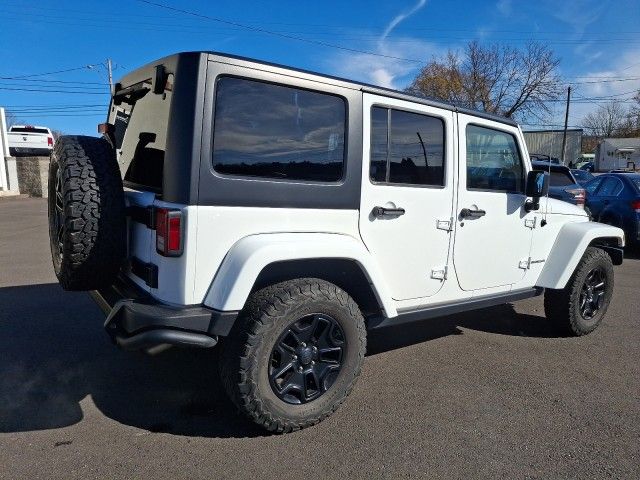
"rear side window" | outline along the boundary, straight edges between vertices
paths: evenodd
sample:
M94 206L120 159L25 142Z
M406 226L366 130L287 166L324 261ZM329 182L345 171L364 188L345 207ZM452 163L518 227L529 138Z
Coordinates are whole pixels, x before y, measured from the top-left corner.
M287 86L231 77L222 77L217 81L213 149L213 163L215 171L224 174L281 179L332 182L340 180L343 175L345 155L345 136L346 102L341 97Z
M640 178L634 178L630 180L635 187L637 192L640 192Z
M598 195L603 196L615 196L619 195L622 191L624 187L621 181L614 177L607 177L604 181L597 193Z
M373 182L395 184L437 186L444 186L444 123L442 119L427 115L380 107L373 107L371 114L371 143L370 177Z

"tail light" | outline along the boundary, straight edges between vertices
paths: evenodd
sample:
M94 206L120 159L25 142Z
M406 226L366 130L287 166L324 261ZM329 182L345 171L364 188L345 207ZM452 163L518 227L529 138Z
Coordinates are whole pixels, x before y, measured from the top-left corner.
M182 211L163 208L156 208L156 249L158 253L164 256L172 257L181 256L183 249L183 238Z
M640 213L640 200L635 200L631 202L631 206L633 210L635 210L636 213Z
M47 138L48 144L49 147L53 147L53 137L50 136Z
M570 189L566 190L566 192L572 195L574 200L575 201L577 206L582 207L584 208L585 204L586 196L586 192L585 190L581 188L576 188L578 189Z

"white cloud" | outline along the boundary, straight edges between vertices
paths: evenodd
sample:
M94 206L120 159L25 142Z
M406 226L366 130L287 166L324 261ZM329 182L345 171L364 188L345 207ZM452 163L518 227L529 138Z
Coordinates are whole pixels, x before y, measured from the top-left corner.
M401 13L392 19L390 23L388 24L380 38L380 42L383 42L394 29L404 20L414 14L426 5L426 0L418 0L418 2L409 10Z
M336 75L385 87L398 89L406 85L411 78L423 64L392 58L374 56L362 53L338 52L327 61L327 68ZM396 57L423 60L425 64L434 56L444 53L443 48L432 43L410 37L395 37L391 39L387 39L382 47L375 51L379 53ZM363 44L358 46L368 50L376 47L371 44Z
M433 56L442 52L442 49L429 42L411 37L388 37L399 24L419 11L426 5L427 0L418 0L411 8L400 13L391 19L379 37L374 42L364 42L357 47L374 53L398 58L391 58L360 53L339 52L327 62L329 69L336 74L352 79L362 81L389 88L400 88L408 75L415 73L421 64L417 62L406 61L401 59L410 59L419 60L425 63Z
M496 5L497 10L498 10L502 15L507 17L511 15L512 11L512 0L499 0Z

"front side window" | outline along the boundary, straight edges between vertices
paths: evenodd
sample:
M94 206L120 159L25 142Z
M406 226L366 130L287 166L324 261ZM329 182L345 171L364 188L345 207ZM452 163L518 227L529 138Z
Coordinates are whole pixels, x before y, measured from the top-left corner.
M515 138L512 134L484 127L473 125L467 125L466 132L467 189L512 192L521 192L523 188L524 169Z
M380 183L437 186L444 186L444 123L442 119L427 115L379 107L372 107L370 177L372 181Z
M341 97L287 86L231 77L221 77L216 84L216 96L213 151L213 163L216 173L281 179L334 182L342 179L345 159L345 133L346 103Z

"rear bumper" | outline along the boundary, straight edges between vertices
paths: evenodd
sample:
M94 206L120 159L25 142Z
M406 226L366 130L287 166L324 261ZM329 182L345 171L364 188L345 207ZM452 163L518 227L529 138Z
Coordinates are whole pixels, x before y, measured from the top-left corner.
M119 277L113 285L103 289L91 291L90 295L106 314L105 328L114 343L126 350L144 350L150 353L155 353L169 346L178 346L196 348L209 348L216 345L218 336L227 336L239 312L223 312L200 306L175 306L162 303L150 296L136 285L124 277Z

